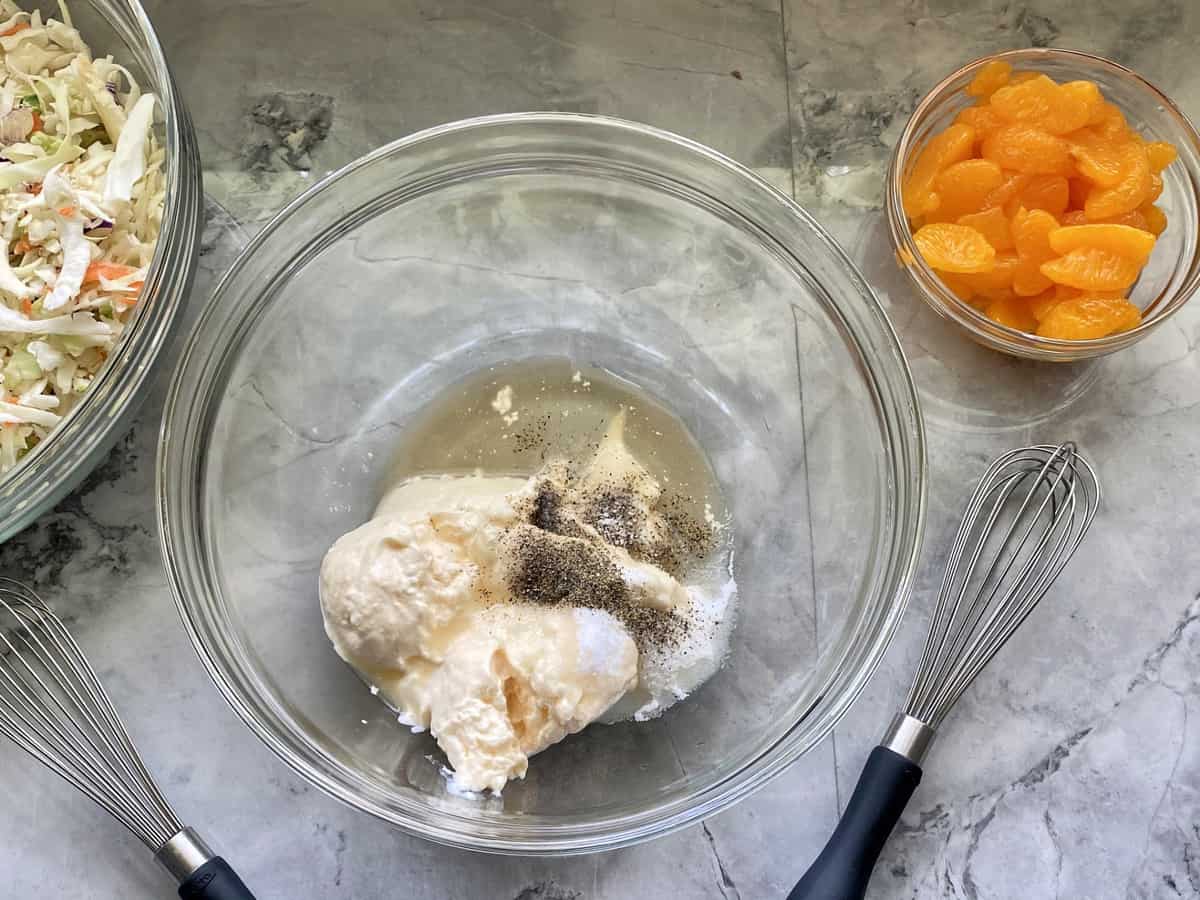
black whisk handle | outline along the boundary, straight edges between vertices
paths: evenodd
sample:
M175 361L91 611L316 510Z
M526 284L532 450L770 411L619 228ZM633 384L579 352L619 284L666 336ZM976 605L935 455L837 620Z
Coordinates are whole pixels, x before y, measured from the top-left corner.
M179 887L178 893L181 900L255 900L255 897L229 864L220 855L210 859L188 877Z
M873 868L884 845L921 779L921 767L902 755L878 745L872 751L841 819L829 841L810 868L788 896L788 900L861 900L864 896Z

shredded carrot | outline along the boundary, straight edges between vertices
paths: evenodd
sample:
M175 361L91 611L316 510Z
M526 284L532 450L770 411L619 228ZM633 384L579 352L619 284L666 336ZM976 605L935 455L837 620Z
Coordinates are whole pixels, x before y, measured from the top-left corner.
M10 36L19 32L30 28L29 23L22 22L17 24L6 30L0 32L0 37Z
M76 208L72 206L65 206L58 209L58 211L62 216L67 217L72 216L76 212Z
M32 300L29 298L24 298L22 302L21 307L24 314L29 318L32 314Z
M35 109L32 113L33 124L32 127L32 132L39 132L43 130L44 126L44 121L38 112Z
M14 252L22 255L30 251L32 246L27 239L20 239L14 244L13 248Z
M31 183L28 189L28 192L34 195L40 195L42 188L42 183L40 182Z
M140 293L132 294L118 295L112 299L119 312L126 312L137 304L140 299ZM145 282L142 281L130 282L130 287L139 292Z
M84 277L84 282L99 281L101 277L110 280L118 279L133 273L138 269L126 265L97 260L91 263L86 270Z

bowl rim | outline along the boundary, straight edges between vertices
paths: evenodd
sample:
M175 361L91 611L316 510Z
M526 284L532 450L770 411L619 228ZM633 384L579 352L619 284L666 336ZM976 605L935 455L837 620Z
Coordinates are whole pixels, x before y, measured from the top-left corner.
M890 644L907 605L921 548L927 501L926 440L918 393L896 332L870 285L832 237L797 203L741 164L695 141L658 128L609 116L558 112L522 112L470 118L435 126L388 143L332 172L282 208L248 244L218 284L187 341L172 378L160 429L156 481L160 544L169 583L188 637L215 685L241 719L289 767L330 796L417 836L453 847L509 855L567 855L615 849L676 831L726 808L761 787L828 735L868 682ZM196 540L201 479L197 477L203 430L194 421L207 403L202 391L221 368L204 340L223 324L221 300L261 247L312 199L334 188L343 177L417 145L463 131L523 124L599 127L631 132L680 147L735 175L797 219L826 249L867 303L861 312L877 331L868 337L884 343L892 369L867 372L875 405L889 413L879 415L891 501L884 513L893 529L890 548L881 556L877 603L883 607L865 648L847 647L841 659L854 650L862 656L854 678L825 714L829 723L813 741L778 752L795 728L796 722L767 747L759 748L749 763L693 796L653 810L617 817L617 826L601 817L599 826L549 826L532 837L511 838L481 835L478 824L456 827L453 813L439 813L436 822L415 819L357 794L351 785L318 770L259 717L254 704L276 705L274 698L249 697L240 688L203 629L203 608L192 594L202 590L220 603L220 591L209 576L202 539ZM230 316L242 323L255 312L245 307ZM878 385L880 373L887 375L888 385Z
M1187 287L1134 328L1098 339L1072 340L1043 337L1018 330L995 321L951 292L917 250L902 202L903 173L909 156L917 149L913 144L915 129L929 111L958 91L960 82L987 63L998 60L1025 63L1058 58L1108 70L1140 87L1177 121L1194 152L1200 157L1200 133L1182 109L1164 92L1139 73L1111 59L1085 51L1070 48L1036 47L1009 50L978 57L960 66L936 83L914 108L892 152L886 178L885 206L890 236L900 264L923 299L936 312L966 329L972 338L1009 355L1046 361L1075 361L1111 353L1136 343L1176 313L1200 288L1200 269L1193 263L1194 274ZM1193 176L1193 185L1200 206L1200 187Z
M163 120L165 195L159 234L142 293L149 300L138 304L106 362L78 404L14 468L0 476L0 542L18 532L77 485L119 436L158 373L155 363L176 332L195 271L203 216L200 164L189 114L177 89L151 21L138 0L90 0L93 6L128 46L148 54L153 71L145 73L153 78Z

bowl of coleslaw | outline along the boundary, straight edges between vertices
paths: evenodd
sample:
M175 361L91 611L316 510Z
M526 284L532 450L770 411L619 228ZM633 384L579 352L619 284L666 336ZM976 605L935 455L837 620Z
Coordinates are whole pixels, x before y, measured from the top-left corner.
M202 215L202 185L196 140L150 21L136 0L90 0L22 5L0 0L0 541L14 534L75 487L125 430L151 385L156 362L170 342L194 274Z

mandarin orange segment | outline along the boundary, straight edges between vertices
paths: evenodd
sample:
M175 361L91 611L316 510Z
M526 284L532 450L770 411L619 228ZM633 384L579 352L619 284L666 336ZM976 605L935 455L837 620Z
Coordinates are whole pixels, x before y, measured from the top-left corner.
M1020 122L1041 128L1040 120L1049 116L1056 104L1058 85L1046 75L1033 72L1031 77L1012 83L997 90L991 97L990 104L995 111L1011 122Z
M983 98L989 97L998 89L1007 84L1012 73L1012 68L1010 64L1002 60L991 60L983 65L978 71L966 89L966 93L971 96Z
M938 275L941 281L961 300L968 303L974 298L975 292L967 276L959 275L939 271Z
M985 199L985 208L998 207L1004 207L1025 187L1033 176L1023 173L1004 170L1005 181Z
M975 138L975 130L964 124L956 123L931 138L918 156L903 185L902 196L905 211L910 216L925 215L937 209L939 199L932 188L938 173L950 165L965 159L970 155Z
M1093 132L1076 136L1071 142L1070 152L1081 175L1098 185L1106 187L1115 185L1121 181L1124 173L1124 162L1120 150L1121 145L1112 144Z
M1033 296L1051 288L1053 283L1040 269L1041 264L1053 258L1055 254L1049 243L1049 234L1060 227L1057 221L1050 213L1043 210L1030 210L1020 209L1013 217L1011 227L1014 244L1020 261L1013 277L1013 291L1020 296Z
M1087 196L1091 189L1092 185L1089 180L1083 177L1072 177L1068 179L1069 189L1068 193L1069 195L1068 210L1079 210L1081 213L1086 202Z
M1106 298L1123 298L1127 295L1125 291L1087 291L1061 284L1055 284L1053 290L1056 299L1069 299L1078 297L1087 296Z
M996 252L980 232L972 228L954 223L935 223L921 227L914 236L914 240L926 263L932 268L947 272L965 274L991 271L995 264Z
M1039 74L1028 80L999 88L991 97L990 105L1005 119L1053 134L1065 134L1085 126L1102 100L1097 89L1089 83L1077 82L1069 89L1056 83L1047 76ZM1095 93L1095 97L1079 88L1080 84L1088 84Z
M1107 140L1119 142L1124 142L1131 139L1131 133L1123 114L1115 104L1105 101L1089 123Z
M961 276L970 286L975 295L993 300L1012 295L1012 282L1019 265L1019 258L1014 253L1003 253L995 255L994 264L990 270Z
M1152 204L1147 204L1139 209L1146 221L1146 229L1156 236L1161 235L1167 226L1167 217L1158 207Z
M1061 138L1022 124L1016 124L1007 126L987 135L982 142L982 155L1003 168L1031 174L1049 174L1070 175L1074 173L1069 144Z
M1005 205L1006 212L1011 216L1021 207L1028 209L1042 209L1057 217L1063 214L1068 207L1069 201L1069 188L1068 179L1060 175L1036 175L1031 177Z
M1125 257L1097 247L1080 247L1065 255L1041 264L1040 272L1054 282L1089 291L1125 290L1135 282L1141 267L1135 262Z
M967 125L975 130L977 140L988 133L1003 127L1006 123L990 106L982 105L965 107L958 113L955 119L956 123Z
M967 214L958 219L958 223L978 230L997 251L1009 250L1014 246L1011 231L1009 219L1000 208L992 207L979 212Z
M1053 281L1041 272L1040 263L1029 259L1021 258L1013 277L1012 289L1016 295L1024 297L1034 296L1043 292L1053 285Z
M979 211L990 194L1003 183L1004 177L1001 169L992 162L982 159L967 159L947 167L935 178L934 189L939 198L939 205L936 211L936 218L943 221L953 221L964 215Z
M1100 220L1093 224L1103 224L1126 225L1144 231L1150 231L1149 224L1140 208L1120 215ZM1087 222L1071 223L1064 222L1063 224L1088 224Z
M1060 87L1060 96L1064 98L1063 103L1073 111L1072 115L1081 115L1082 119L1077 127L1081 127L1090 123L1103 114L1104 99L1097 84L1086 79L1063 83ZM1074 120L1069 118L1064 118L1063 122L1069 122ZM1082 113L1077 109L1081 107Z
M1138 207L1150 197L1153 177L1144 147L1132 142L1119 147L1123 175L1117 183L1109 187L1097 187L1090 190L1084 208L1089 219L1093 221L1122 214Z
M1157 201L1163 192L1164 184L1160 175L1156 174L1151 174L1150 179L1150 189L1147 196L1147 201L1152 202Z
M1049 233L1049 244L1056 254L1065 255L1079 248L1096 247L1126 258L1143 267L1153 249L1156 239L1150 232L1121 224L1086 224L1059 228Z
M1040 323L1053 308L1064 299L1056 295L1056 290L1052 288L1042 293L1025 299L1035 320Z
M986 316L1000 324L1019 331L1032 333L1037 328L1038 324L1026 299L1008 295L991 301L985 309Z
M1171 143L1160 141L1146 143L1145 149L1153 174L1159 174L1177 158L1177 150Z
M1091 224L1115 224L1128 226L1153 233L1148 221L1141 207L1140 208L1123 214L1094 221L1088 219L1085 213L1082 209L1071 210L1065 213L1060 219L1060 223L1064 226L1069 226Z
M1044 210L1030 210L1020 209L1013 217L1011 226L1013 238L1018 254L1031 258L1039 258L1048 259L1056 255L1049 243L1049 234L1060 227L1056 218Z
M1054 294L1056 300L1072 300L1081 296L1096 296L1103 300L1121 300L1126 299L1126 292L1122 290L1081 290L1077 288L1070 288L1063 284L1054 284Z
M1066 340L1081 340L1098 339L1136 327L1141 322L1141 314L1137 307L1124 298L1106 298L1090 296L1083 296L1059 301L1047 312L1037 327L1037 334L1044 337Z

